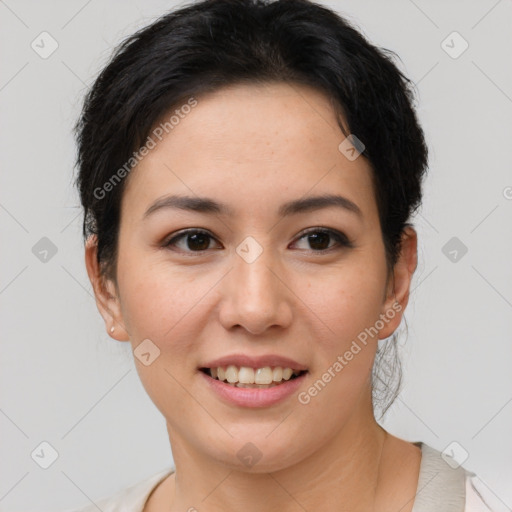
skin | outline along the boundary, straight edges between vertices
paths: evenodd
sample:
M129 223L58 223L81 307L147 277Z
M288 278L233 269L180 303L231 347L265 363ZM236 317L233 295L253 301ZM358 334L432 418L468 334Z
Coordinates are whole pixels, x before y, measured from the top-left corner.
M390 336L398 326L408 301L411 281L417 262L417 237L412 227L405 230L400 258L389 274L368 161L362 156L351 162L337 147L345 139L327 97L306 86L279 83L264 85L235 85L198 98L198 105L132 170L123 195L116 283L101 276L96 261L96 239L91 236L86 245L86 266L107 331L117 341L129 341L134 349L147 338L160 349L160 355L148 367L135 358L136 367L147 393L165 417L177 471L155 488L144 511L160 510L257 511L350 510L411 511L417 486L421 453L416 446L388 434L375 421L371 400L371 372L378 340ZM251 409L225 404L206 385L197 368L209 360L232 353L285 355L307 366L309 372L299 391L305 391L344 353L363 330L373 325L397 302L402 308L310 403L303 406L294 395L274 406ZM206 197L229 204L235 215L208 214L174 209L159 210L144 220L143 214L154 201L170 193ZM276 213L280 204L306 196L337 193L358 204L361 216L336 206L280 218ZM186 228L206 229L212 237L205 251L190 250L185 236L174 248L162 246L172 235ZM340 231L353 242L353 247L340 246L333 238L326 240L323 254L302 232L315 226ZM247 236L252 236L264 251L253 263L247 263L235 250ZM263 453L261 459L252 467L243 466L236 453L249 441Z

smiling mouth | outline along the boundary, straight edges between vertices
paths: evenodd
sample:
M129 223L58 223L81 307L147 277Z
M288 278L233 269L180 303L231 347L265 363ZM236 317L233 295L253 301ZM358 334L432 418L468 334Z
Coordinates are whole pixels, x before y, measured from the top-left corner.
M308 372L305 370L295 370L291 368L275 367L252 368L248 367L240 367L233 365L211 368L200 368L201 371L213 379L221 381L234 387L245 388L263 389L278 386L290 380L295 379Z

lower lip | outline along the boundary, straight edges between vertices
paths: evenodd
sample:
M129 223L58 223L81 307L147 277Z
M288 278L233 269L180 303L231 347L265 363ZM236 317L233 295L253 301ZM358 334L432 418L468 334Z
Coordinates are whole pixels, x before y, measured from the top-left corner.
M220 396L220 398L230 404L242 407L268 407L284 400L297 391L303 382L307 372L295 378L274 386L267 388L239 388L219 380L213 378L201 371L199 372L213 391Z

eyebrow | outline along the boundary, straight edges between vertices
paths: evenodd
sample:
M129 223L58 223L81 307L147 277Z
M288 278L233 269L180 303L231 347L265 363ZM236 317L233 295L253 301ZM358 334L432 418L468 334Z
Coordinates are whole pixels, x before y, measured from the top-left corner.
M210 198L204 197L181 196L177 195L169 195L161 198L154 202L146 211L142 217L145 219L155 212L165 209L179 209L201 213L234 216L235 212L227 205ZM325 194L323 195L311 196L287 202L281 205L278 211L278 216L283 217L308 212L330 207L338 207L362 217L362 212L356 204L347 198L339 195Z

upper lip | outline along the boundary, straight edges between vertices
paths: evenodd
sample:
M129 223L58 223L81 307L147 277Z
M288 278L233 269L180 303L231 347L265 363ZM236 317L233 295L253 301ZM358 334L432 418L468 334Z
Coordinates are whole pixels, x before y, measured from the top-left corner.
M251 356L243 354L230 354L210 361L201 366L201 368L208 368L225 367L231 365L242 367L258 368L269 367L278 367L289 368L302 371L307 370L307 367L290 358L274 354L270 354L259 356Z

